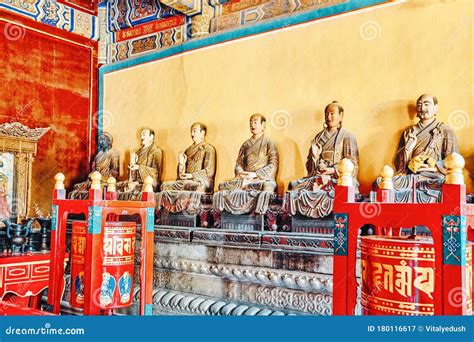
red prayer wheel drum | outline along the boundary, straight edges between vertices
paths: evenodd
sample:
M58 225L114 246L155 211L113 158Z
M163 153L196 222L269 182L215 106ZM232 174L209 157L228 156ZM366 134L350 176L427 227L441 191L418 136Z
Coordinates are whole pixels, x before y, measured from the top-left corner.
M104 254L102 273L102 282L100 290L100 307L103 309L112 309L130 306L132 302L132 294L134 278L134 261L136 224L133 222L107 222L104 228L103 249ZM82 308L84 304L84 262L85 258L87 226L86 222L80 221L75 221L72 225L71 252L71 290L70 305L77 308Z
M434 308L435 255L432 240L428 238L409 239L401 237L366 236L361 238L361 263L362 289L361 293L362 311L364 315L434 315Z
M434 315L435 253L431 237L415 237L417 238L397 237L365 236L361 238L361 263L362 289L361 293L362 311L364 315ZM463 293L467 298L468 311L472 313L472 249L469 244L466 253L467 264L466 269L466 279L470 279L465 290L460 289L457 293L453 293L451 300L459 305L463 305Z
M78 308L82 308L84 303L84 259L86 244L86 235L87 227L85 222L74 221L72 224L71 251L71 262L70 273L71 285L70 306Z

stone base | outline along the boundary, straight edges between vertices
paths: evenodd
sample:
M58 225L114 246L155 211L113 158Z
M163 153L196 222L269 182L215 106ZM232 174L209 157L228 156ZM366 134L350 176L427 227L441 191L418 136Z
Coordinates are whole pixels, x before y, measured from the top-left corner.
M291 217L291 231L298 233L317 234L334 235L334 222L332 214L324 218L319 219L315 219L307 217L300 215L296 215Z
M193 228L197 227L197 214L171 213L163 209L159 213L157 220L157 226L165 226L186 227Z
M253 213L249 214L236 215L223 211L221 215L220 229L228 229L246 231L264 231L264 220L265 216L260 214Z

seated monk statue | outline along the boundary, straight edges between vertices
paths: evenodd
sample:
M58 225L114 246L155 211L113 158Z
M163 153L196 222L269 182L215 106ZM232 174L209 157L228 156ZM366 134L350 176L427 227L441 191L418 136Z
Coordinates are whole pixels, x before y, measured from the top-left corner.
M119 174L119 155L117 151L112 148L113 138L109 133L104 132L99 136L98 145L98 152L93 161L91 173L96 171L101 174L101 182L102 186L107 184L107 179L110 177L118 178ZM80 199L87 198L91 183L90 178L84 182L75 184L71 193L69 193L69 198L76 199Z
M162 184L161 188L161 192L157 194L157 209L163 207L170 212L175 213L185 211L194 211L199 208L201 201L201 195L204 193L212 193L214 188L214 180L216 168L216 152L214 147L205 141L205 136L207 132L207 127L202 123L198 122L191 125L191 137L194 143L183 152L180 152L178 156L178 179L175 181L167 181Z
M308 176L291 182L284 197L284 205L289 212L293 215L299 214L307 217L316 218L324 217L332 213L334 200L334 191L338 178L338 173L337 166L339 161L346 158L352 161L354 165L353 177L353 181L356 191L358 191L357 173L358 167L358 148L355 136L350 132L341 127L344 114L343 108L338 102L334 101L326 106L325 111L325 118L324 129L318 133L312 141L308 154L306 164Z
M155 192L159 188L162 166L162 150L155 145L155 132L149 128L143 128L140 133L141 146L136 152L132 150L130 158L130 163L128 167L129 171L129 179L116 184L117 191L120 199L123 200L128 200L135 199L142 190L142 187L145 179L150 175L153 180L153 188Z
M438 109L438 101L436 97L425 93L417 99L416 110L419 121L416 125L408 128L402 133L395 159L395 175L392 180L395 192L395 201L399 203L436 203L441 201L441 187L444 183L446 171L443 160L449 155L458 151L456 136L452 128L436 120ZM373 186L377 189L381 179L379 178Z
M264 116L260 114L253 114L250 119L250 128L252 136L241 146L234 171L235 175L234 179L219 184L219 191L214 194L213 201L214 206L220 211L224 210L234 214L244 214L254 211L260 214L264 214L267 211L271 197L274 195L277 185L275 179L278 167L279 157L275 142L264 135L266 120Z

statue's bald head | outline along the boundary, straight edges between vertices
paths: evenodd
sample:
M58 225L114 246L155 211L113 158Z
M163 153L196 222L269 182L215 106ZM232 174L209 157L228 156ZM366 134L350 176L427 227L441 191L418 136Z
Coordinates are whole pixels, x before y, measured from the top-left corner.
M263 134L266 124L266 119L262 114L256 113L250 117L250 129L252 133L254 136L258 135Z
M438 103L438 100L436 96L429 94L423 94L417 99L417 103L421 101L423 101L423 99L431 99L432 103L435 105L439 104Z
M195 128L199 129L200 131L204 131L204 136L207 132L207 127L204 123L200 122L196 122L194 123L193 123L191 127L191 131Z
M201 143L204 139L207 131L207 127L202 123L200 122L196 122L192 124L191 129L191 135L192 139L195 144Z
M253 114L250 118L250 121L257 120L259 119L261 123L265 123L266 122L266 118L262 114L257 113Z
M344 113L344 110L341 104L340 104L336 101L331 102L333 103L328 104L325 108L325 123L329 129L337 128L341 128L342 126L342 121Z
M98 139L99 144L98 148L101 150L107 150L111 148L112 147L113 139L112 135L106 132L102 132L99 137L99 141Z
M332 109L337 109L340 115L343 116L344 112L343 106L338 102L337 101L333 101L325 107L325 111L324 109L325 114Z
M435 118L438 111L438 100L435 96L428 94L423 94L417 99L416 106L417 117L423 122L431 122L431 120Z
M154 130L148 127L144 127L146 128L142 128L140 132L140 137L142 146L146 146L144 147L151 145L154 141L155 137L155 133Z

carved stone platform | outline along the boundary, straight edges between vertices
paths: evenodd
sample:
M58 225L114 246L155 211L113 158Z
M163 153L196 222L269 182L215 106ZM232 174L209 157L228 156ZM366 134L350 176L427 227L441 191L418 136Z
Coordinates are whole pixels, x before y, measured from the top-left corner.
M237 215L224 211L221 212L213 208L212 205L209 206L212 222L209 227L219 228L229 230L252 231L289 231L289 220L283 211L282 204L282 197L275 195L270 201L269 208L265 214L260 214L253 212L247 214Z
M221 221L220 228L223 229L239 230L244 231L260 231L264 230L264 220L265 216L260 214L253 213L249 214L236 215L226 212L221 212Z
M312 236L288 233L252 231L229 231L221 229L193 229L155 226L155 243L153 309L153 314L178 315L296 315L305 314L330 315L332 300L332 237L320 235ZM114 314L136 314L138 306L135 305L125 310L118 310Z
M334 234L334 220L332 214L324 218L316 219L307 217L300 215L296 215L291 217L291 231L296 233L315 234L327 234L333 236Z
M157 222L156 222L158 226L166 226L185 227L189 227L193 228L197 227L197 215L195 214L175 213L171 213L164 209L161 209L157 218Z

